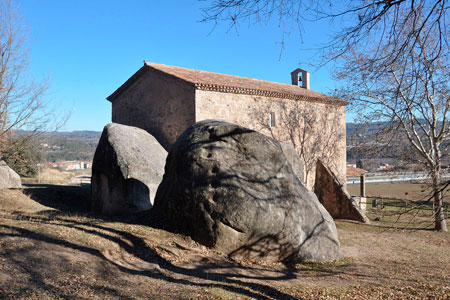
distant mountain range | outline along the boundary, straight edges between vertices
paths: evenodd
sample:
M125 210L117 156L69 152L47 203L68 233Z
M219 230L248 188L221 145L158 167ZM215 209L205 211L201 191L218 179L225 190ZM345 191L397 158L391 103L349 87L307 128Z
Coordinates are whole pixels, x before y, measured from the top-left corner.
M100 131L91 131L86 130L82 131L65 131L43 132L38 134L45 137L60 138L76 139L93 138L98 138L102 135ZM30 133L30 131L26 131L20 130L16 132L18 133L16 134L26 134Z
M73 132L62 131L39 133L37 147L43 154L45 162L46 161L75 160L90 161L92 160L99 140L102 132L98 131L93 131L85 130L83 131L71 131ZM347 135L352 135L357 133L358 126L352 123L347 123ZM17 134L28 134L28 131L18 131Z
M92 160L99 140L101 135L101 131L93 131L85 130L83 131L61 132L48 132L40 134L37 147L43 153L45 161L72 160L79 160L88 161ZM346 126L347 142L348 150L347 156L349 160L355 160L355 153L350 150L353 145L357 145L360 141L360 136L368 137L379 130L386 123L373 123L368 126L354 123L347 123ZM24 131L19 131L18 134L25 134L30 132Z
M39 133L39 134L48 136L57 137L81 138L86 137L100 137L101 133L100 131L80 130L82 131L63 131L43 132ZM21 134L28 134L32 132L30 131L22 130L18 130L16 133L20 135Z
M99 139L102 132L98 131L83 130L81 131L63 131L47 132L39 134L44 138L61 139L80 140L84 140ZM351 123L346 123L347 135L353 135L359 132L361 128L359 124ZM16 132L19 134L24 134L31 133L28 131L20 130ZM374 125L370 130L371 131L377 129L377 126Z
M89 161L93 160L94 153L101 135L101 132L97 131L73 131L71 132L45 132L37 134L37 141L36 146L38 150L42 152L44 160L53 162L58 161L74 160ZM19 131L18 134L28 134L31 132L23 131Z

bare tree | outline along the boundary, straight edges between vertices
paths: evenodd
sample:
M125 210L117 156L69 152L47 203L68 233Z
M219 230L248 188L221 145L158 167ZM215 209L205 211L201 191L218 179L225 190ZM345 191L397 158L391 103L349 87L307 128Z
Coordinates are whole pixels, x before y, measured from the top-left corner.
M352 103L354 108L368 121L389 125L380 127L376 139L371 141L374 148L385 149L392 145L401 143L403 158L416 158L429 170L432 180L434 207L435 229L447 231L442 207L441 180L441 163L449 151L449 92L450 72L449 68L450 54L450 6L447 0L400 0L358 1L348 0L339 2L311 0L210 0L208 6L203 9L204 21L229 22L231 27L238 26L242 20L266 22L273 18L277 19L283 34L294 25L301 29L304 22L327 19L334 23L335 30L328 32L331 36L327 43L319 48L322 54L318 64L322 65L332 61L337 62L336 78L344 81L344 88L336 95Z
M273 18L277 20L282 33L282 43L284 47L284 34L291 32L293 28L297 28L301 38L302 26L306 22L328 19L333 25L327 34L331 37L325 44L319 47L322 53L320 65L337 59L352 49L373 45L381 51L373 51L369 63L376 61L379 67L385 67L396 62L402 55L409 52L416 44L418 34L424 38L432 34L434 38L430 43L430 59L449 54L449 20L450 6L447 0L374 0L370 1L360 0L328 1L310 0L212 0L206 1L209 5L203 8L203 22L228 22L231 27L236 27L244 20L260 22L267 22ZM388 53L381 50L387 46L391 49Z
M48 86L47 81L41 82L37 82L30 80L27 73L28 67L28 52L25 43L26 33L16 9L12 5L9 0L0 0L0 157L13 150L18 144L14 136L18 129L27 129L31 134L27 137L31 138L35 132L51 129L51 126L55 128L66 120L67 116L56 116L53 109L49 108L49 103L45 101L44 96ZM24 143L23 135L20 139L20 144Z
M430 174L434 208L435 229L447 231L443 209L443 199L441 191L442 181L442 161L449 154L450 136L449 112L450 106L450 74L449 55L442 53L437 57L434 46L439 38L439 29L424 27L424 30L416 32L414 39L410 41L406 29L403 35L397 35L398 42L409 41L409 51L398 56L395 61L388 65L378 65L383 62L374 62L373 53L388 53L392 50L388 45L382 48L376 47L349 51L344 57L346 63L336 77L343 81L344 85L337 96L352 102L353 109L358 111L367 123L379 122L379 127L373 138L376 142L377 147L381 146L388 147L394 145L403 151L398 151L402 159L413 159L424 165ZM412 27L416 26L412 19L406 26Z
M290 101L288 102L274 103L254 109L253 114L258 126L257 130L269 133L273 138L282 142L292 144L297 152L304 166L305 183L310 189L313 180L318 158L326 164L335 168L333 161L339 150L345 137L341 129L340 119L335 114L337 109L333 106L324 106L321 111L317 105L311 105L303 101ZM268 118L273 112L277 112L276 119L271 121L277 125L273 126Z

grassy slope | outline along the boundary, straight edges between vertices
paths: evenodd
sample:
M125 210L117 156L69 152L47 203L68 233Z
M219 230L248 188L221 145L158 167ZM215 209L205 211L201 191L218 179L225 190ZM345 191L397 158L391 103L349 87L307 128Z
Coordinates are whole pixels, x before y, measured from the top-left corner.
M435 299L450 298L450 234L414 228L431 226L428 211L423 211L412 220L410 214L401 216L397 223L396 207L386 208L369 214L372 220L378 217L378 221L369 226L338 220L337 225L345 258L334 263L306 263L288 267L281 264L235 262L196 243L185 236L174 234L146 225L146 216L124 219L103 219L87 214L89 190L81 187L35 186L24 191L28 196L17 190L0 190L0 299L252 299L422 299L428 297Z

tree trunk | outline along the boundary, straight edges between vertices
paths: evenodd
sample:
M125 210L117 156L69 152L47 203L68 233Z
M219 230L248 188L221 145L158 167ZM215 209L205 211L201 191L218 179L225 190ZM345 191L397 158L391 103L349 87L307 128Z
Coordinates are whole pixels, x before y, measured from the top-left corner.
M440 190L440 183L439 172L433 172L432 177L432 185L434 197L433 207L434 209L435 225L435 229L438 230L447 232L447 227L446 223L443 209L443 205L442 192L438 191Z

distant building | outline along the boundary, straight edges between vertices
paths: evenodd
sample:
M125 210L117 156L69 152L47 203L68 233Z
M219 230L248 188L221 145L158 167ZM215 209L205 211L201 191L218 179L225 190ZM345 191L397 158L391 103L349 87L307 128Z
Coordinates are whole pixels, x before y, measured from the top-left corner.
M368 172L367 170L361 169L353 166L347 165L346 172L347 177L353 177L362 175Z
M384 170L388 170L393 168L393 166L387 163L384 164L379 166L379 167L376 169L381 171Z
M66 171L70 171L84 169L88 169L92 168L92 161L85 162L79 161L60 161L56 162L46 162L44 163L47 167L52 168L57 168Z
M357 168L356 163L351 163L347 162L347 165L346 163L347 167L351 167L356 168L356 166Z
M83 167L84 169L88 169L92 168L92 161L88 162L83 162Z

